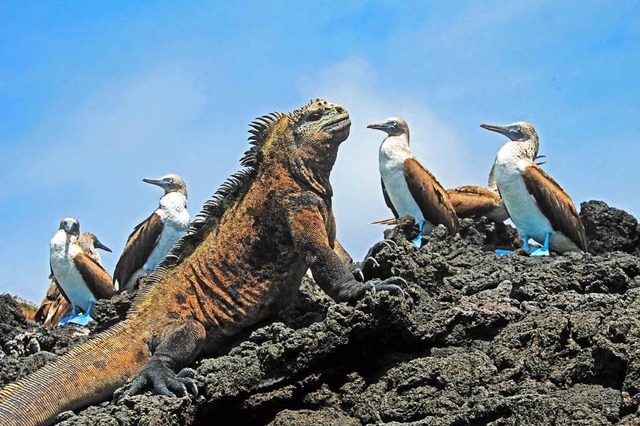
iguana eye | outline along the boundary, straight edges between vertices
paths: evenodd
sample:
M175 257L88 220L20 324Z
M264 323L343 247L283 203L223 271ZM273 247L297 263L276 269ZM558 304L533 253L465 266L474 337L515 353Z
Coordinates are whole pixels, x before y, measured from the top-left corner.
M320 119L322 115L320 112L312 112L307 118L308 121L316 121Z

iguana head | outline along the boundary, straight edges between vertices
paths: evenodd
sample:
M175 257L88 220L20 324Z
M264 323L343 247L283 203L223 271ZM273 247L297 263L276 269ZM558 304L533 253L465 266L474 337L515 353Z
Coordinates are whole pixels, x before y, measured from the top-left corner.
M308 102L310 103L288 115L293 127L293 132L295 136L295 142L297 147L306 151L308 156L316 155L322 156L325 151L335 148L348 137L351 123L348 112L342 105L330 103L322 99L318 99Z
M330 194L329 175L335 162L339 145L348 137L351 123L347 110L342 105L334 104L322 99L316 99L289 114L273 114L259 118L252 126L251 132L254 136L250 138L256 147L246 154L253 156L251 167L271 167L275 164L286 166L293 177L320 193Z

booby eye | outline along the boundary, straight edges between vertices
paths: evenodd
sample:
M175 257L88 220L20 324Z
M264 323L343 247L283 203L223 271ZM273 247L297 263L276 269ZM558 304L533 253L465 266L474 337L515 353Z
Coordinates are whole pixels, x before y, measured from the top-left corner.
M322 114L319 112L312 112L307 118L308 121L317 121L321 118Z
M397 121L392 121L392 123L391 124L395 127L397 127L398 124Z
M518 125L517 124L516 129L518 132L522 132L522 129L520 125Z
M173 178L169 178L168 181L169 184L173 184L174 183L174 179Z

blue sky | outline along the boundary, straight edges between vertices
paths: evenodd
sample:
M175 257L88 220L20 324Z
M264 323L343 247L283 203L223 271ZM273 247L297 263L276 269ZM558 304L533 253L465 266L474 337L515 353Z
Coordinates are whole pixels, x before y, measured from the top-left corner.
M193 217L228 175L239 169L238 160L246 149L247 125L254 117L273 111L289 111L318 96L346 105L353 117L352 136L343 144L332 177L339 238L356 259L361 259L369 246L382 237L382 228L368 223L390 216L381 196L376 154L383 135L365 126L393 115L405 116L411 129L413 151L446 187L484 183L495 155L505 140L478 127L480 123L532 122L541 137L541 153L548 155L546 167L577 203L596 198L640 215L637 121L640 116L640 4L634 1L510 1L244 2L0 1L0 267L0 289L39 302L48 285L48 243L63 216L78 216L82 231L92 231L115 252L102 255L106 269L112 271L132 228L156 208L161 191L140 180L172 172L183 175L189 187L189 208Z

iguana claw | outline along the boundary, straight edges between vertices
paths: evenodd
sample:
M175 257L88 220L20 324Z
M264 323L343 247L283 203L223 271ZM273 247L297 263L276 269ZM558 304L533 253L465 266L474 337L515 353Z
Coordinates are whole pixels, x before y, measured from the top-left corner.
M398 246L393 240L385 239L374 244L369 250L363 262L365 266L369 263L376 268L381 266L375 257L379 252L385 248L394 248Z
M372 263L374 267L380 267L380 265L378 261L373 257L372 256L368 256L364 261L365 265L368 262Z
M405 286L409 284L403 278L399 277L392 277L382 281L371 283L369 283L371 290L375 293L379 291L386 291L393 295L405 297L405 294L401 287L396 284L396 283L400 284L401 283Z
M351 271L355 279L360 282L364 282L365 281L365 277L363 272L361 268L360 267L356 267L351 270Z
M385 239L375 243L373 247L372 245L371 251L377 251L375 252L382 250L382 246L386 246L389 248L396 248L398 244L394 241L389 239Z
M129 396L137 394L149 385L153 387L154 392L161 395L182 397L187 396L189 392L195 396L199 395L194 379L195 375L195 370L188 368L182 369L177 375L169 368L159 361L152 360L143 369L139 375L133 381L128 389L122 393L122 397Z

